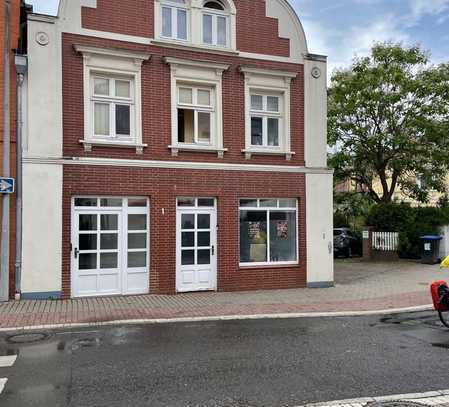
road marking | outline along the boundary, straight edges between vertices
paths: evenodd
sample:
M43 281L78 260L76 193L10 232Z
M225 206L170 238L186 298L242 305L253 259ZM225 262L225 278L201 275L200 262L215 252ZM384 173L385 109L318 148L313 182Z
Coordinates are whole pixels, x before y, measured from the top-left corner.
M0 368L7 367L12 367L15 362L17 358L17 355L13 355L9 356L0 356Z
M4 378L0 378L0 394L2 393L8 380L9 379Z
M439 391L434 391L422 393L404 394L380 397L360 398L356 399L335 401L320 403L307 404L299 407L350 407L365 407L370 403L376 402L399 401L407 401L419 403L428 406L449 406L449 390L441 390Z

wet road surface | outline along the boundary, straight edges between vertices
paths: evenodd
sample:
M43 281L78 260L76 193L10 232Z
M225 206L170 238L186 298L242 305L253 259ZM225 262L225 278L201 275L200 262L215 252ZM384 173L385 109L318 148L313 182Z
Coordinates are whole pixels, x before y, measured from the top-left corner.
M0 334L0 356L18 354L17 360L11 368L0 368L0 378L9 378L0 398L0 407L61 407L65 406L88 407L162 406L179 407L282 407L330 400L449 389L449 331L440 326L435 313L416 313L389 317L329 318L282 320L238 321L114 327L46 332L42 335L12 337Z

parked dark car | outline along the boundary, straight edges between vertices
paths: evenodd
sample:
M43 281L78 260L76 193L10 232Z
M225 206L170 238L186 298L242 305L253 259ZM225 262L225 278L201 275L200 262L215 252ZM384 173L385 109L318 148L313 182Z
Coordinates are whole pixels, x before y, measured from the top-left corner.
M362 240L359 235L348 228L335 228L334 231L334 256L336 257L343 256L348 258L354 255L362 255Z

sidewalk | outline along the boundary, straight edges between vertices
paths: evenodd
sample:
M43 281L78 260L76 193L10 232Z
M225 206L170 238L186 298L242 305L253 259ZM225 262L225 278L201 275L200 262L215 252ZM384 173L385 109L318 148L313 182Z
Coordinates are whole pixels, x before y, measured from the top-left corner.
M415 262L405 261L385 263L362 263L359 259L337 260L336 265L336 287L327 289L302 289L231 293L197 293L172 296L148 295L142 296L95 298L57 301L14 301L0 305L0 329L77 324L93 324L111 321L166 319L208 317L246 316L280 314L327 313L351 313L363 311L375 311L424 306L430 304L429 283L437 279L445 279L447 273L440 270L438 266L424 266Z

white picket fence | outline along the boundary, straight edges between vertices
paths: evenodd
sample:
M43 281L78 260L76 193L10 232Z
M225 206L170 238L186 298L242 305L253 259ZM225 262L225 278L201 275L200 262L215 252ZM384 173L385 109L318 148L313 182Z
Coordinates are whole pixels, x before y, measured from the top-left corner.
M399 233L395 232L373 232L372 237L372 249L380 251L397 251L399 242Z

